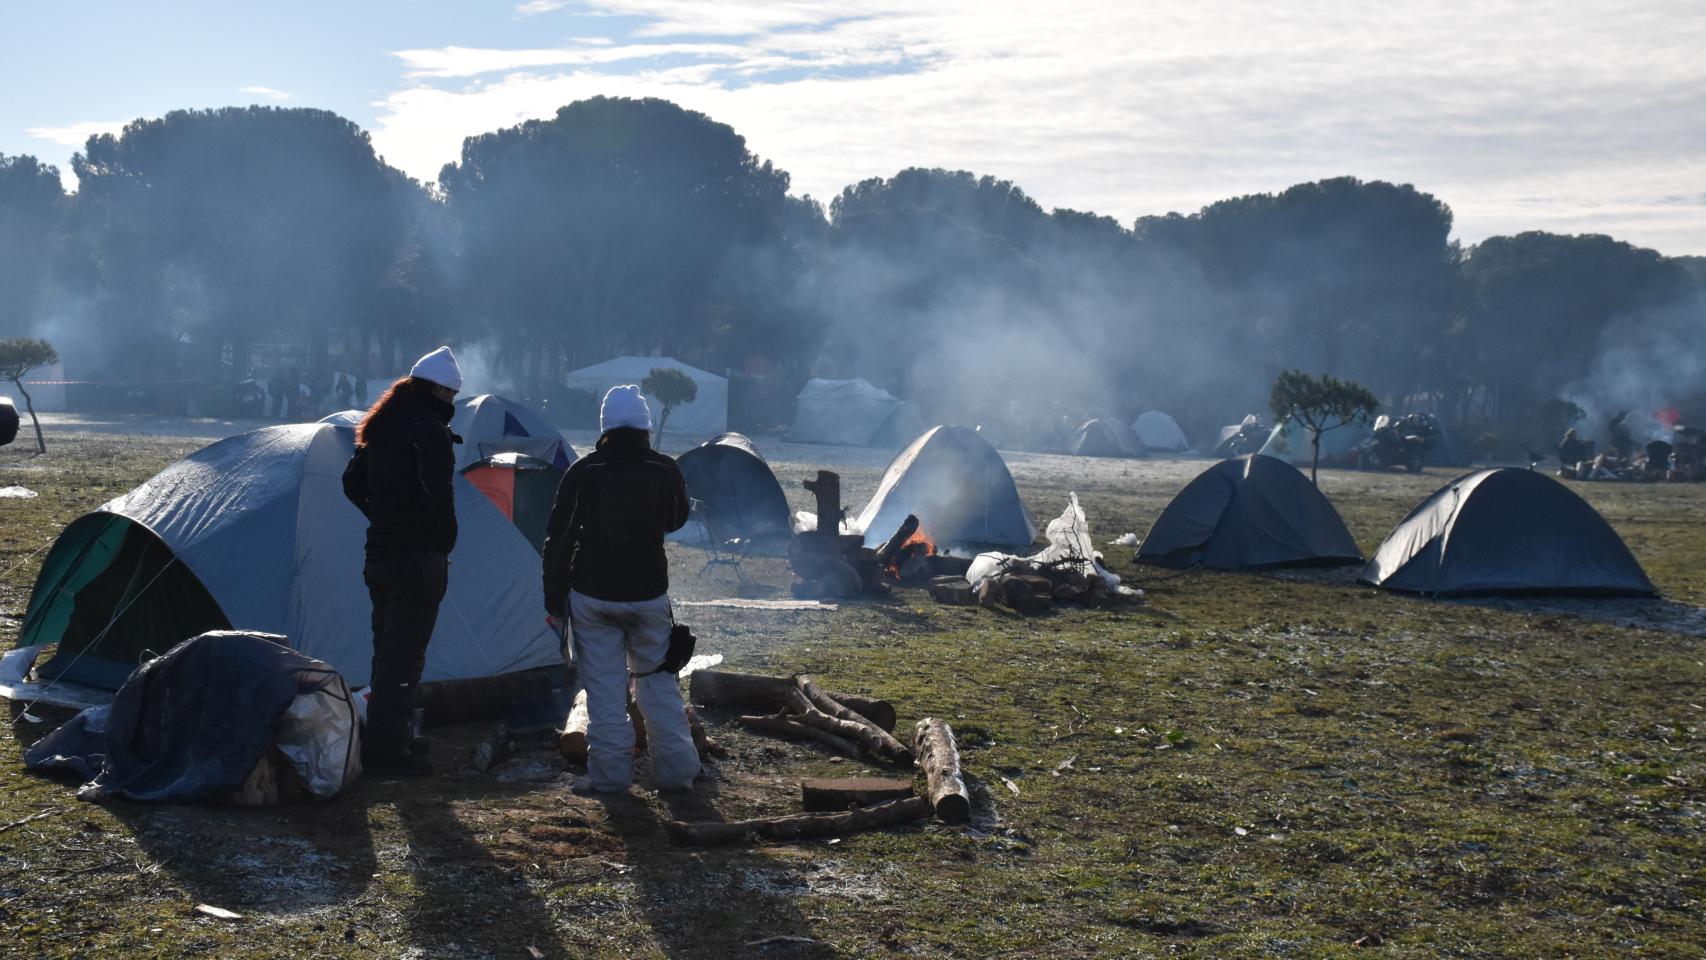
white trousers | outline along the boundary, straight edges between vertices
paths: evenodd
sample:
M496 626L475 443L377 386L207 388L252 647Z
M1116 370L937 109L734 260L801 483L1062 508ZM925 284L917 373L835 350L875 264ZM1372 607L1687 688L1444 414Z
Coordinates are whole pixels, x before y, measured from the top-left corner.
M619 793L633 783L635 737L627 712L628 673L643 674L656 669L665 657L672 620L668 595L641 602L606 602L571 590L569 604L578 675L587 692L588 724L588 774L594 790ZM689 787L701 771L676 675L659 673L636 679L635 699L643 716L654 773L661 789Z

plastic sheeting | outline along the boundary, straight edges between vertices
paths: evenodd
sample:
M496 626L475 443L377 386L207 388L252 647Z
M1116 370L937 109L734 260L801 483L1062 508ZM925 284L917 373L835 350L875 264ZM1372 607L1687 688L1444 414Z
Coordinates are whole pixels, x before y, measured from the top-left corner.
M695 400L672 409L664 429L671 436L699 440L727 432L728 392L727 379L667 357L644 357L622 356L569 373L565 379L565 386L594 395L600 402L610 387L627 384L640 384L653 368L671 368L687 374L697 384L698 392ZM647 399L655 426L662 406L648 394Z
M975 557L965 576L974 585L987 577L997 573L1016 560L1022 559L1031 564L1052 564L1075 561L1082 575L1100 577L1114 593L1126 596L1140 596L1140 592L1121 585L1121 578L1104 567L1091 537L1088 523L1075 492L1070 492L1067 508L1047 525L1045 535L1048 545L1044 550L1025 558L998 552L983 553Z
M1532 470L1504 468L1467 474L1442 487L1417 506L1390 534L1362 572L1360 581L1389 589L1442 596L1507 593L1554 593L1596 595L1654 596L1658 593L1627 546L1595 509L1558 481Z
M90 708L37 742L25 754L25 765L34 770L67 769L89 779L77 793L83 799L193 802L210 799L240 788L269 748L280 746L316 797L332 797L359 775L359 730L348 689L333 667L288 649L281 637L221 630L190 639L136 669L109 706Z

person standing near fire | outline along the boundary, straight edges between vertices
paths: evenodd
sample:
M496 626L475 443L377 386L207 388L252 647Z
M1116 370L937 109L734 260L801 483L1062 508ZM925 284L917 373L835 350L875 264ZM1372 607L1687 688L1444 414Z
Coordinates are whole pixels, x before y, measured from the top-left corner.
M588 695L588 773L573 784L576 793L625 792L633 782L635 734L627 713L629 670L635 675L635 698L644 719L653 770L660 789L689 788L702 771L675 673L658 669L665 660L673 624L664 536L683 527L690 513L685 481L674 460L651 449L649 407L637 385L610 388L600 408L601 433L594 452L574 462L561 481L549 519L543 557L543 584L548 624L560 632L566 616L572 629L578 676Z
M356 451L342 478L346 495L369 519L363 575L372 601L373 652L368 709L362 747L363 766L380 775L413 776L429 774L432 768L425 741L414 739L412 719L416 694L439 607L447 587L449 560L458 532L453 500L454 444L460 440L448 429L463 376L449 347L441 347L418 360L408 376L395 381L366 414L357 430Z

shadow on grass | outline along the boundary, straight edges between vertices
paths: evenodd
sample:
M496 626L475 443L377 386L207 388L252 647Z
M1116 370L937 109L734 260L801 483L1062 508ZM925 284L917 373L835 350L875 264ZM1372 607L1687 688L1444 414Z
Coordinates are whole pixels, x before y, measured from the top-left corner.
M812 938L808 921L799 911L796 889L779 889L778 874L788 873L777 861L753 851L736 848L693 850L675 847L667 837L654 806L630 794L601 797L611 828L627 847L627 862L633 866L637 901L663 953L676 959L771 955L793 959L836 956L828 944L778 942L773 948L748 945L778 936ZM714 803L720 793L715 781L704 781L692 791L660 792L670 817L684 822L724 822Z

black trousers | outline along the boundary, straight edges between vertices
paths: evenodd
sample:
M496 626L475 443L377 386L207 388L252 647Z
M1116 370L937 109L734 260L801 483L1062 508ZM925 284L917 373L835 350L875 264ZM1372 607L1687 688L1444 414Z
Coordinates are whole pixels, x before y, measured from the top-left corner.
M364 752L368 757L392 759L406 755L410 740L412 711L438 609L447 587L448 558L442 554L383 551L368 553L363 575L372 599L373 654Z

